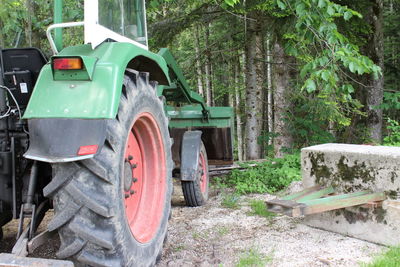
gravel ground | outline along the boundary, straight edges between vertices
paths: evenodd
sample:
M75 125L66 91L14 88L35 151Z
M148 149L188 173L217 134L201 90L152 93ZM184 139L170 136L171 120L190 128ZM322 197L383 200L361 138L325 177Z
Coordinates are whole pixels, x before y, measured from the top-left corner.
M170 222L168 240L164 248L163 258L158 266L234 266L250 252L257 255L263 265L268 266L357 266L361 263L369 262L374 255L382 252L385 248L381 246L356 239L325 231L320 230L303 225L301 219L296 219L284 216L277 216L270 218L249 215L250 208L249 203L250 199L267 200L275 197L270 195L253 195L240 197L238 209L229 209L221 205L223 194L214 191L209 201L204 207L190 208L184 206L184 201L180 191L180 187L176 184L173 202L172 218ZM10 252L14 242L18 222L14 221L4 227L5 238L0 243L0 252ZM35 252L34 257L54 258L59 245L58 237L54 237L48 241L46 245ZM46 221L50 220L53 212L49 211L40 229L44 229Z

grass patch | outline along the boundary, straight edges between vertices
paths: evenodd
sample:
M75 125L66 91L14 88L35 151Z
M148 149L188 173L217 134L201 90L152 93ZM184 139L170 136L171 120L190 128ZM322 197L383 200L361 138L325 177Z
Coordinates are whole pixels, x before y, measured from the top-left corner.
M174 253L175 252L178 252L183 250L186 248L182 245L178 245L180 246L173 248Z
M272 257L268 256L265 255L257 251L257 250L253 248L249 250L242 253L236 266L237 267L262 267L266 265L268 263L272 261Z
M239 195L234 193L224 193L223 192L222 197L221 205L226 208L233 209L237 209L240 207L239 202Z
M362 266L371 267L396 267L400 266L400 247L394 247L382 255L378 256L374 259L372 263L366 265L362 265Z
M248 215L264 217L265 218L270 218L276 216L276 214L268 211L266 208L266 205L264 201L260 200L251 200L250 203L251 210L248 214Z
M221 188L234 188L238 194L259 193L275 193L287 187L290 183L301 179L301 174L300 153L287 155L283 158L271 158L263 162L257 163L257 166L242 165L248 169L242 170L233 170L230 175L224 176L226 177L216 179L216 185Z
M197 240L207 240L209 236L209 233L207 232L194 232L192 235L193 238Z
M216 231L220 237L222 237L228 234L229 232L230 234L230 230L229 227L225 226L221 226L217 228Z

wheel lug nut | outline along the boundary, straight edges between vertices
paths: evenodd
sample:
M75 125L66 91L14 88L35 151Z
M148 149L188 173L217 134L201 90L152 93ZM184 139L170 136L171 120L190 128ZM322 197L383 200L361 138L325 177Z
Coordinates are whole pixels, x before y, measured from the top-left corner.
M132 164L132 168L135 169L133 168L137 168L137 164Z
M132 154L131 156L130 154L128 157L128 160L132 160L133 158Z
M129 198L131 196L129 194L125 194L125 198Z
M138 180L137 178L133 178L132 180L135 184Z
M130 193L132 195L136 193L134 190L131 190Z

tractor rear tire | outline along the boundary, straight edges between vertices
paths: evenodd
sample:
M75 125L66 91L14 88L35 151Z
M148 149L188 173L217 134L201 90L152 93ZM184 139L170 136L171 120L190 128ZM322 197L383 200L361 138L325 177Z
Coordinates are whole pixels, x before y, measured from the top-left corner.
M61 242L57 257L65 259L71 259L77 263L89 266L154 266L161 254L163 242L166 238L168 221L171 207L172 177L171 141L169 136L168 125L161 100L156 96L156 84L148 81L149 77L148 73L138 73L132 70L127 70L123 86L117 118L107 122L107 137L101 152L92 159L69 163L53 164L53 181L44 189L45 195L53 197L54 201L55 216L48 226L49 230L58 230Z
M208 160L206 150L202 141L201 146L198 165L198 175L194 181L182 181L182 189L184 196L185 201L187 206L194 207L201 206L205 204L208 199L209 185L209 175Z

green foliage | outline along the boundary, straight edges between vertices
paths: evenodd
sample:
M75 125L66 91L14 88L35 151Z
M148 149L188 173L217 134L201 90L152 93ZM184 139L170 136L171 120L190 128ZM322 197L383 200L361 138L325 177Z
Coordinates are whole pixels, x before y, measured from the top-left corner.
M325 143L334 142L335 140L334 136L329 132L328 125L329 125L328 120L321 119L329 117L330 109L318 99L306 97L302 95L295 96L292 96L294 107L292 113L288 113L288 124L290 127L290 131L293 137L296 148L300 148L313 145Z
M371 264L365 265L363 266L370 267L395 267L399 266L400 258L400 247L392 247L386 253L375 258L373 262Z
M400 146L400 125L398 121L387 118L387 127L388 133L386 137L384 137L384 143L382 144L389 146Z
M240 257L239 261L236 267L262 267L266 265L268 263L272 261L272 257L268 256L265 255L257 251L257 250L253 248L249 250L242 253Z
M286 42L285 48L287 53L297 58L303 65L300 71L300 77L305 80L301 88L309 94L313 94L317 99L323 103L328 112L320 114L320 118L327 121L334 121L340 125L349 126L351 121L347 115L359 110L360 106L358 102L354 100L352 95L355 90L352 83L354 78L349 78L348 72L359 75L372 74L377 78L381 75L381 69L367 57L361 54L358 47L350 42L348 38L339 31L336 21L340 19L347 21L353 18L362 18L361 14L345 6L340 5L328 0L276 0L276 6L289 16L295 16L295 26L283 35Z
M238 0L224 0L226 4L232 7L237 3L240 1Z
M27 7L28 0L0 0L0 46L5 47L27 47L31 46L41 48L46 54L50 54L50 48L45 33L48 26L53 23L53 1L42 0L32 1L33 13L29 13ZM83 0L64 0L63 17L64 21L79 21L83 20ZM82 28L75 28L64 30L64 44L67 46L80 43L83 43L83 32ZM28 32L28 23L31 19L32 25L32 32Z
M228 193L224 192L223 194L222 192L222 198L221 205L224 207L232 209L238 209L239 207L239 195L235 193Z
M251 200L250 202L251 212L248 213L248 215L254 215L266 218L270 218L276 216L276 214L268 211L266 208L266 205L264 201L260 200Z
M283 189L293 181L301 179L300 170L300 154L294 154L292 155L287 155L283 158L269 159L252 167L248 167L245 171L237 170L233 170L231 174L225 178L224 183L228 186L233 187L238 194L257 193L273 193Z
M380 108L385 112L386 116L393 118L399 118L400 112L400 92L384 92L384 96L383 103L377 108Z
M384 42L385 49L384 50L384 55L385 67L384 71L385 79L385 88L395 91L400 91L400 82L399 78L400 68L400 33L398 29L398 25L400 25L400 0L384 0Z
M363 108L365 90L363 83L372 76L377 80L382 74L382 70L369 58L363 55L361 51L367 52L371 34L373 34L371 26L363 19L362 12L369 16L371 3L363 1L341 1L319 0L270 0L265 6L256 5L257 10L264 13L268 20L279 26L271 31L278 43L285 44L285 53L296 58L296 71L299 75L293 83L294 93L297 97L307 98L305 103L294 107L303 110L293 112L290 117L292 129L299 146L305 143L318 143L332 140L332 136L327 132L328 125L333 125L341 131L345 127L349 127L354 119L364 117ZM396 6L399 0L389 2L394 9L391 14L396 15ZM393 34L398 35L398 31L395 30L397 23L392 23ZM303 117L304 106L307 107L309 116ZM361 12L348 7L350 5ZM392 45L392 50L398 49ZM361 87L364 92L359 92ZM306 138L306 142L300 142ZM241 5L237 2L236 7ZM246 2L240 1L242 5Z

